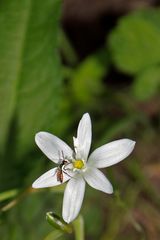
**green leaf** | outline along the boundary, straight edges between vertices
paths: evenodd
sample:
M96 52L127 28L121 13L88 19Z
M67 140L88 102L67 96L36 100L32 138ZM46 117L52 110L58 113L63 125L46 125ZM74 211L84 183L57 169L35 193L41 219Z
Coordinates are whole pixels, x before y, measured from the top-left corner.
M0 113L1 117L0 124L0 130L1 134L0 141L0 149L2 150L6 141L11 122L16 112L16 116L18 120L18 136L17 134L19 152L23 153L32 147L34 135L38 130L45 130L53 128L52 124L58 111L58 104L60 99L61 73L59 57L57 52L58 40L58 27L60 12L60 0L48 0L44 1L40 0L15 0L11 1L2 1L0 11L0 30L1 34L0 43L0 53L1 57L0 64L1 69L0 74L0 93L1 97L0 108Z
M83 61L77 68L73 74L71 81L73 94L76 100L82 104L85 104L91 102L102 90L102 79L108 68L108 64L105 60L105 64L103 61L104 61L104 57L101 52L100 53L90 56ZM105 54L106 56L106 51Z
M136 13L123 17L119 22L118 26L111 32L109 39L109 44L114 62L117 67L121 70L129 74L136 73L145 69L160 62L160 10L147 10L145 11L140 11Z
M1 1L0 16L0 31L1 35L0 42L0 92L1 99L0 104L0 149L1 153L7 137L10 123L13 116L14 111L16 103L16 99L17 91L16 93L17 86L19 81L18 80L21 67L21 58L26 27L28 19L28 9L30 9L30 1L20 1Z
M159 91L160 87L160 66L156 66L158 67L153 67L145 71L137 76L134 82L133 87L133 93L134 95L137 99L138 100L144 101L147 100L155 95Z

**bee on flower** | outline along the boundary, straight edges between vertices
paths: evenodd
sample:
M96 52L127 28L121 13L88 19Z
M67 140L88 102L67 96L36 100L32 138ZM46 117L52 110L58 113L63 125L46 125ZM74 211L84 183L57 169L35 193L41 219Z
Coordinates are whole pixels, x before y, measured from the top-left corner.
M40 132L36 134L35 139L37 145L48 158L58 165L57 167L51 169L38 178L32 185L33 188L40 188L51 187L59 185L64 183L68 181L65 189L63 201L63 207L62 214L64 221L68 223L74 220L78 215L81 208L84 196L85 190L86 182L92 187L96 189L109 194L113 193L113 188L110 182L105 176L99 169L111 166L121 161L127 157L134 150L135 142L129 139L122 139L111 142L104 145L96 149L89 155L91 145L92 135L91 120L89 114L85 113L79 123L77 133L77 137L73 137L74 151L63 141L57 137L49 133L45 132Z

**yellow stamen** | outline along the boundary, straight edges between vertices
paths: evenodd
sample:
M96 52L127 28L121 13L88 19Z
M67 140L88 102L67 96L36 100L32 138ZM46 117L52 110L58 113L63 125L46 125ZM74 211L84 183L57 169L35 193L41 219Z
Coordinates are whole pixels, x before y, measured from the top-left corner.
M73 167L78 169L82 169L84 167L84 163L83 160L79 159L76 159L73 163Z

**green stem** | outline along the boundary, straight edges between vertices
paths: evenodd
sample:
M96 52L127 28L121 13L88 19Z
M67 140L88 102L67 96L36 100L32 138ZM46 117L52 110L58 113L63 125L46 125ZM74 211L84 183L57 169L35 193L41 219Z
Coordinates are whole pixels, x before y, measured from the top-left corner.
M75 236L75 240L84 240L84 224L83 217L80 215L73 223L74 230Z

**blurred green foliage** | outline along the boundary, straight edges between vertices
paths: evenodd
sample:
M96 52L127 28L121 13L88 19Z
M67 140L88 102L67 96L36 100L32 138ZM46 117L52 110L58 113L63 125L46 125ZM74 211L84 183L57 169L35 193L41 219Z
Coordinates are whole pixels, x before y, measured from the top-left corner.
M120 20L118 25L111 34L109 39L113 57L114 61L118 68L128 73L134 74L144 70L156 64L160 63L160 28L158 24L150 16L155 15L153 14L159 15L160 12L156 10L151 10L153 11L143 12L144 11L134 13L125 17ZM156 19L160 22L160 19Z
M88 104L92 105L94 101L94 98L99 96L98 95L102 92L102 79L105 75L107 71L107 66L103 65L103 63L100 58L100 54L98 53L93 56L90 56L86 59L77 67L73 73L71 80L71 90L73 94L73 96L79 104L85 105Z
M160 89L160 66L155 66L147 69L136 77L135 80L135 82L133 86L133 93L136 98L141 101L144 101L149 99L155 95L157 94L157 96Z
M139 11L122 18L119 22L118 26L113 30L109 38L109 45L111 50L111 54L114 62L118 69L127 73L135 75L136 77L135 83L133 85L133 90L135 97L139 100L146 100L155 95L160 88L159 68L160 62L160 9L151 9L149 10Z
M85 112L89 112L93 121L93 148L100 145L118 138L130 138L137 141L136 151L125 161L112 169L107 169L107 176L112 182L116 192L112 197L88 188L82 211L84 221L85 239L115 240L126 239L145 239L158 240L160 236L159 212L160 206L160 196L158 188L160 179L159 148L159 118L160 100L159 96L160 84L160 12L159 8L137 11L121 17L117 24L107 36L107 43L80 61L78 56L70 41L62 30L60 25L62 5L60 0L46 0L45 2L36 0L19 0L6 1L2 0L0 4L0 143L0 191L0 235L2 240L73 239L73 234L64 234L48 225L45 219L46 212L52 211L61 216L62 193L65 187L34 191L29 187L40 174L52 167L52 163L46 159L34 144L34 134L40 130L52 132L72 145L71 138L75 135L76 127L81 116ZM115 83L111 74L112 68L120 76ZM84 226L80 219L81 225L77 226L77 231ZM121 75L129 78L126 82Z
M46 1L42 4L38 1L35 0L31 1L13 1L7 2L3 1L0 13L0 22L1 36L3 36L0 41L1 71L0 79L1 89L1 100L0 104L1 114L0 130L1 134L0 143L1 152L4 152L4 145L6 141L12 119L16 116L17 129L16 136L16 146L20 155L27 152L29 148L33 146L33 137L36 132L47 126L48 130L54 129L52 123L57 115L58 102L60 101L60 92L62 80L59 56L57 51L58 41L58 22L60 15L60 0Z

